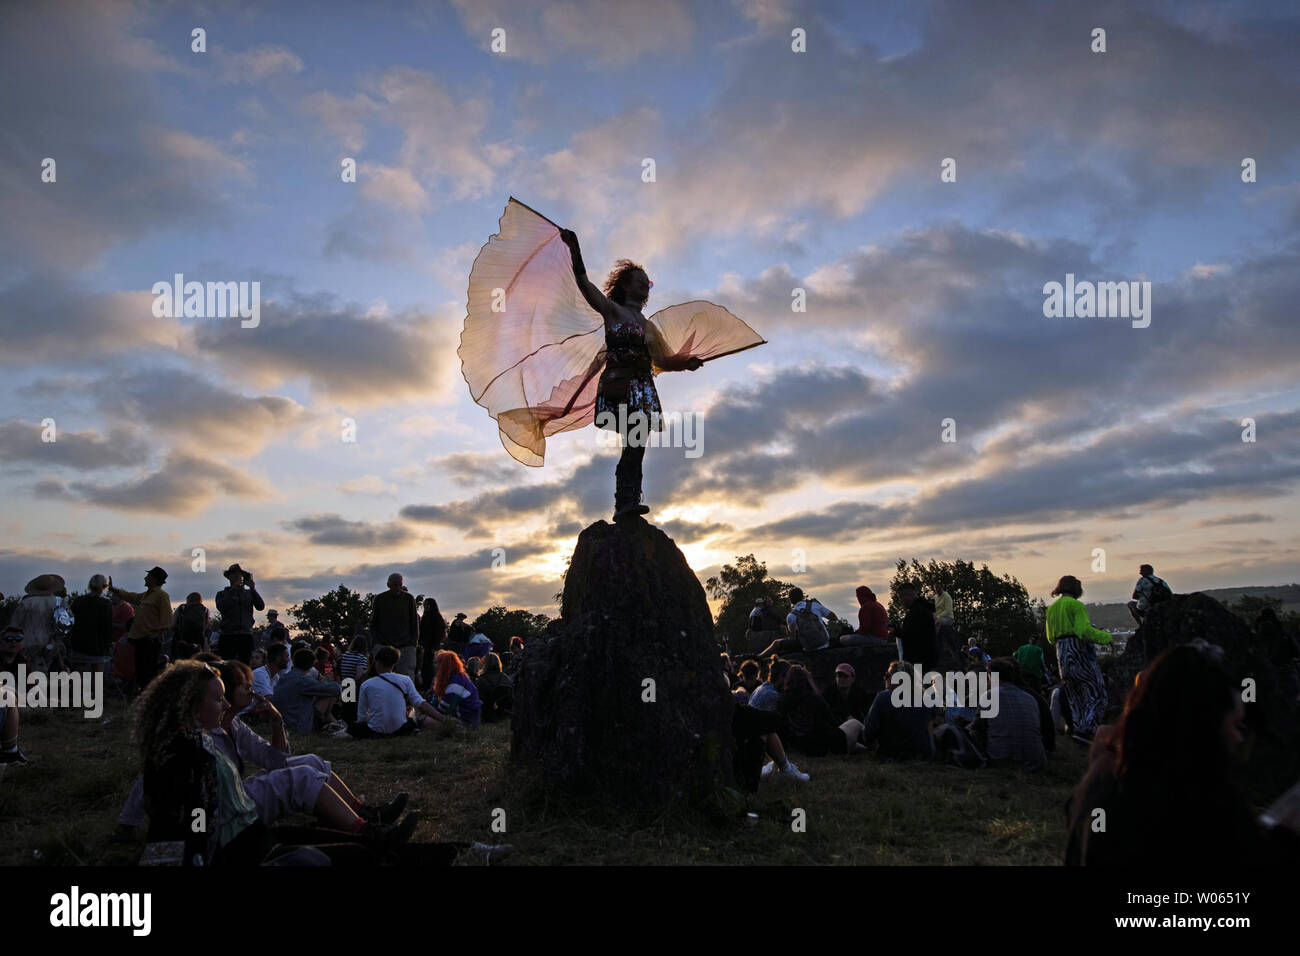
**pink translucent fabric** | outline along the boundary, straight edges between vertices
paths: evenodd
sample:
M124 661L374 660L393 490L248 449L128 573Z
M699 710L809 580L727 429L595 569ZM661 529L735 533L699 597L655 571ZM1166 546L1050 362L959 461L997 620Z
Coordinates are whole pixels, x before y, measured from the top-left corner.
M470 274L467 315L458 353L472 397L497 421L503 447L520 462L532 466L543 465L547 436L589 425L594 421L596 389L605 361L604 325L600 315L587 304L573 275L569 250L560 238L557 225L511 197L501 218L499 233L491 237L477 255ZM693 357L707 360L762 344L764 340L739 318L714 303L695 301L668 307L647 319L647 343L656 373L673 368Z

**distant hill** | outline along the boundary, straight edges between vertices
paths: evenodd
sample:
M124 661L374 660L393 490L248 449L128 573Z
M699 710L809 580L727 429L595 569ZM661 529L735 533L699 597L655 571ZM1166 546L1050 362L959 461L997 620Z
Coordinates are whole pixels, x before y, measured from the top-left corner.
M1202 592L1226 605L1234 603L1245 595L1277 597L1283 601L1283 612L1290 611L1300 612L1300 583L1287 585L1241 587L1203 590ZM1086 604L1090 619L1095 627L1128 630L1135 625L1125 603L1110 604Z

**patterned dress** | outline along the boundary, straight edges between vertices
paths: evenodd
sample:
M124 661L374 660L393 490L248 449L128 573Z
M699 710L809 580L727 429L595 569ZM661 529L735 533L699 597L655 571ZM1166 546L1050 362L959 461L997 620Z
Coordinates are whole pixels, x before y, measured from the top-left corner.
M662 430L662 410L654 383L650 353L645 341L644 325L626 319L606 329L606 364L598 386L595 408L597 426L619 431L619 405L627 405L623 420L630 421L633 413L640 412L648 416L647 429Z

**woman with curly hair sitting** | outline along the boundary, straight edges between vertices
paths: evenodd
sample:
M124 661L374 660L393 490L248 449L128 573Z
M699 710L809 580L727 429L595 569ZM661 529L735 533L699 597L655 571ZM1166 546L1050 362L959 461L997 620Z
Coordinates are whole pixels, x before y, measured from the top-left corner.
M179 661L158 675L143 692L135 707L134 734L141 756L146 804L150 818L149 838L151 842L183 841L186 864L221 865L258 865L266 858L276 844L316 846L336 862L366 863L398 847L409 838L419 818L412 812L398 827L363 821L354 833L306 828L278 828L273 831L260 819L258 805L244 788L238 771L213 736L229 706L218 671L202 661Z

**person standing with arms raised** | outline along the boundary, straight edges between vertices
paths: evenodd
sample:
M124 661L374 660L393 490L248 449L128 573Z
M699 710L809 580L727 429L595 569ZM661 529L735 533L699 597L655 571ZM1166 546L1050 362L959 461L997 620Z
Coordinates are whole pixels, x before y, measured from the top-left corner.
M136 608L126 639L135 649L134 678L138 689L144 690L159 670L162 641L171 626L173 611L169 595L161 588L167 579L167 572L157 565L145 573L146 592L128 592L113 585L111 575L108 580L108 590Z

